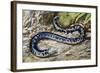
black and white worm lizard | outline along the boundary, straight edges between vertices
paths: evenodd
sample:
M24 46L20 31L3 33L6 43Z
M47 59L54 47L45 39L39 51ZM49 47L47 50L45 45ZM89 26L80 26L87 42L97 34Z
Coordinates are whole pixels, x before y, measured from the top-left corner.
M50 48L43 50L42 50L37 46L40 40L46 40L47 39L52 40L63 43L72 44L72 45L80 43L83 41L84 41L85 37L85 32L83 26L82 26L79 24L75 24L66 29L59 27L58 22L59 17L57 16L55 16L53 20L53 24L56 30L61 31L59 32L63 32L67 34L71 34L75 32L78 32L80 35L77 37L66 37L56 34L49 32L40 32L38 33L34 36L32 38L30 42L30 47L32 54L36 55L35 56L43 58L48 57L56 52L54 48Z

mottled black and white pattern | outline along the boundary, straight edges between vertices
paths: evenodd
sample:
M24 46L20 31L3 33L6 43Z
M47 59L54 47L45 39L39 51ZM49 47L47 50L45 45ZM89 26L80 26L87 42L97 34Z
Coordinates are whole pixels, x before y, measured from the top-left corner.
M80 34L80 35L76 37L74 36L69 36L67 37L59 35L54 33L48 32L40 32L36 34L36 35L32 37L30 44L31 51L34 55L38 57L43 57L41 58L45 57L48 57L55 53L57 51L53 48L50 48L43 50L38 47L38 44L40 40L48 40L46 39L53 40L59 42L68 44L73 45L80 43L83 41L84 41L85 37L84 39L85 35L85 32L83 27L79 24L75 24L66 29L62 28L58 26L58 22L57 22L59 18L58 16L55 16L53 20L53 24L56 30L60 31L58 32L63 32L68 35L71 34L75 34L75 32L79 32L77 33Z

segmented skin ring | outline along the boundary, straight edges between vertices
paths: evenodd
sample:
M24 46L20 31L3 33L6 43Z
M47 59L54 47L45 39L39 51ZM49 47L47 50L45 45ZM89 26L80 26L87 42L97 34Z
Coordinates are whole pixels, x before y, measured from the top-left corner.
M35 56L43 58L48 57L55 53L57 51L53 48L49 48L44 50L41 49L37 46L40 40L48 40L46 39L52 40L63 43L74 45L82 42L83 41L84 41L85 32L83 27L81 25L77 24L75 24L71 26L68 28L64 29L60 27L59 28L58 21L59 17L57 16L55 16L53 20L53 24L56 30L60 32L64 32L66 34L71 34L75 32L77 32L81 35L78 37L66 37L56 34L49 32L40 32L38 33L34 36L32 38L30 42L30 47L31 51Z

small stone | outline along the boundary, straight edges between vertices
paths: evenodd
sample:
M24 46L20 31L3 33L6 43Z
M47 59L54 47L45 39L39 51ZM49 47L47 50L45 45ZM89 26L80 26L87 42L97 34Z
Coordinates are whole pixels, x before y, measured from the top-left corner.
M23 32L23 34L27 34L28 32L28 31L24 29Z
M30 39L28 37L24 37L23 40L24 41L26 41Z

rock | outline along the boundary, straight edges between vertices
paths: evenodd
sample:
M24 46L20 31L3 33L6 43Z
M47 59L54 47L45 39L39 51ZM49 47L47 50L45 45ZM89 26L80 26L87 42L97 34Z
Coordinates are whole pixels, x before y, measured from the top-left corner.
M71 56L72 54L72 53L68 51L68 52L65 53L66 56Z
M87 32L86 35L87 37L91 37L91 33L89 32Z
M23 30L23 34L28 34L29 33L28 30L24 29Z

